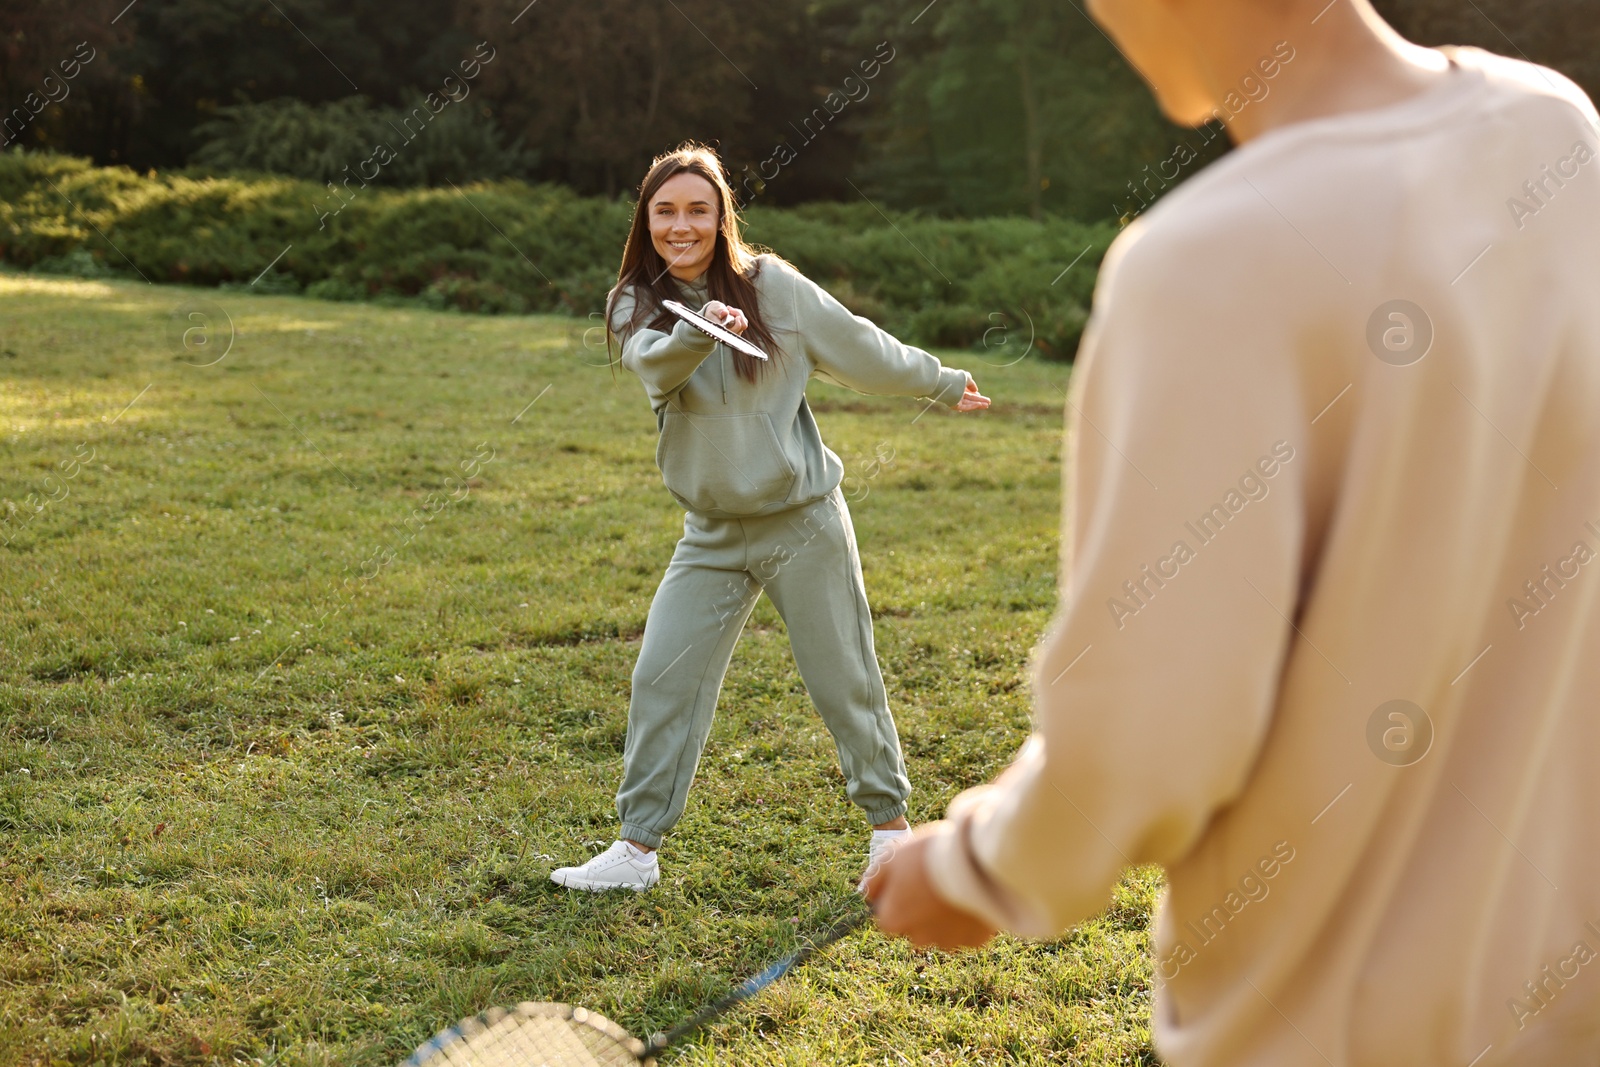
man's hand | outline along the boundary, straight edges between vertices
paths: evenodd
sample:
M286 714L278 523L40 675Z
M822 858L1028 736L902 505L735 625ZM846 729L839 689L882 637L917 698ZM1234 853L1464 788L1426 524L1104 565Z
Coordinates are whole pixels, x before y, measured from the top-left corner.
M948 904L936 895L926 870L927 837L914 837L894 847L887 859L865 879L863 892L874 907L877 923L886 932L906 937L917 947L936 947L949 950L981 946L990 940L998 931L984 920Z

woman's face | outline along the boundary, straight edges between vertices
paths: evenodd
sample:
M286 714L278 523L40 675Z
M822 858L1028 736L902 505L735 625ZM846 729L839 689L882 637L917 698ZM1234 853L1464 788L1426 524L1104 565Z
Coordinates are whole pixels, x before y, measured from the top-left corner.
M691 172L681 172L666 180L654 194L648 207L650 232L654 248L667 263L669 271L675 278L691 281L700 276L711 264L720 222L717 190L706 178Z

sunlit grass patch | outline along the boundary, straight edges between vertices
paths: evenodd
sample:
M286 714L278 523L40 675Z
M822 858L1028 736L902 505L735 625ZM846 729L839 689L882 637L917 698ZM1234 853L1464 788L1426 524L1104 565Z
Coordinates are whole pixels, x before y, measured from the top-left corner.
M737 650L689 812L663 852L663 885L645 896L576 896L553 888L546 872L610 842L631 669L647 607L683 523L653 467L655 423L638 382L583 345L585 322L554 317L473 317L252 295L0 275L0 568L0 1064L392 1063L442 1025L496 1003L546 999L582 1002L642 1034L666 1025L859 903L851 888L866 855L865 822L845 801L831 741L808 702L777 614L763 600ZM852 503L882 663L915 787L913 817L935 818L954 794L1001 769L1029 727L1025 662L1055 603L1063 367L1030 361L993 369L972 353L946 353L996 399L993 413L969 417L813 385L822 433L859 479ZM1146 923L1160 877L1133 874L1103 917L1050 944L1007 940L973 956L921 953L871 932L855 935L678 1054L677 1063L1150 1063ZM200 298L222 305L236 330L231 349L207 367L169 342L171 313Z

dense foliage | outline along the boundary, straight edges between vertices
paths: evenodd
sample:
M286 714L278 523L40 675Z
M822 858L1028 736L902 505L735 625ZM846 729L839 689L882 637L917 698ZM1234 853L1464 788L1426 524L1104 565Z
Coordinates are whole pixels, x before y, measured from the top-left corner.
M612 283L632 210L626 202L579 196L565 186L507 181L400 190L342 184L334 191L311 182L275 176L206 177L181 172L145 175L51 154L14 152L0 155L0 259L38 270L83 274L114 273L159 282L238 286L345 300L419 301L423 306L485 312L563 311L578 316L596 315ZM994 362L1008 361L1031 349L1060 360L1072 357L1084 322L1098 263L1116 228L1110 223L1087 225L1060 218L937 219L886 213L859 203L748 210L747 235L784 255L852 308L914 344L983 346Z
M358 96L314 106L292 98L220 108L218 117L201 124L195 131L205 141L192 160L195 167L218 172L260 171L324 182L340 182L353 175L364 183L404 186L431 186L527 175L539 157L519 144L508 145L499 127L477 110L462 107L430 109L373 108L365 98Z
M254 110L286 98L313 107L319 126L343 118L323 167L357 166L374 147L355 98L410 113L460 75L460 63L486 47L494 56L472 86L471 122L494 127L498 146L524 145L538 156L507 159L475 133L480 155L439 148L482 167L473 177L517 176L615 198L629 192L652 153L689 136L718 144L747 196L763 204L861 200L955 216L1062 213L1083 219L1115 218L1127 210L1127 184L1188 144L1199 157L1185 176L1226 145L1215 131L1182 131L1161 120L1147 92L1078 3L1037 0L814 0L756 4L707 0L641 5L631 0L381 0L139 0L9 0L0 40L1 145L17 143L145 169L194 164L300 169L288 140L274 153L252 135L288 112ZM1471 44L1555 66L1594 94L1600 90L1600 25L1589 0L1375 0L1400 31L1423 43ZM420 143L409 163L386 177L407 183L459 180L460 170L414 167L431 148ZM94 56L74 79L63 80L58 68L82 43ZM441 123L428 140L444 140L451 124Z

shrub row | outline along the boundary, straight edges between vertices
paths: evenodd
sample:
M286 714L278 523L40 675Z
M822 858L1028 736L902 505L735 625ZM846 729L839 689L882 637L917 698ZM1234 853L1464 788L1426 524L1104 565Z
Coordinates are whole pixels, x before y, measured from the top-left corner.
M416 300L427 306L485 313L561 312L581 316L599 311L615 274L630 218L630 204L578 196L564 187L503 181L434 189L359 189L342 199L327 186L271 175L137 174L125 168L96 168L81 159L15 150L0 154L0 259L38 271L117 274L198 285L238 285L336 300ZM865 202L748 210L747 237L782 254L853 309L910 342L924 345L1033 347L1048 358L1070 359L1082 328L1099 261L1116 227L1061 219L1039 222L1016 218L942 220L881 211Z

